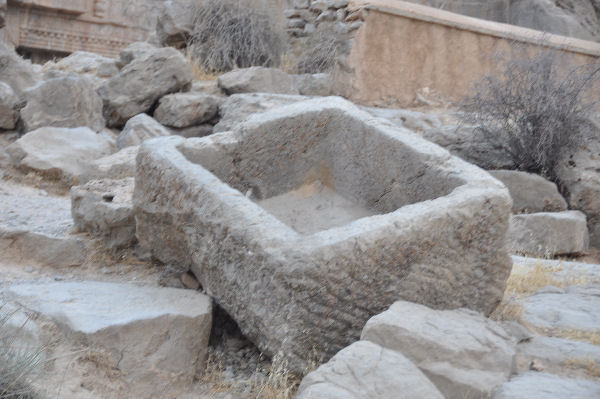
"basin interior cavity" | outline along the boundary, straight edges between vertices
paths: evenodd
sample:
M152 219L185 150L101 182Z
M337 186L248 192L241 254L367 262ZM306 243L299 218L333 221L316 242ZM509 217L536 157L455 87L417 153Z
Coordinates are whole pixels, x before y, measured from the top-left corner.
M364 217L392 212L407 205L430 200L446 195L465 182L439 167L439 158L417 150L408 143L388 131L366 123L338 109L315 112L305 112L294 118L270 119L260 123L249 123L240 131L226 132L199 139L189 139L178 148L188 160L201 165L233 188L253 201L282 222L301 234L312 234L322 230L341 226Z

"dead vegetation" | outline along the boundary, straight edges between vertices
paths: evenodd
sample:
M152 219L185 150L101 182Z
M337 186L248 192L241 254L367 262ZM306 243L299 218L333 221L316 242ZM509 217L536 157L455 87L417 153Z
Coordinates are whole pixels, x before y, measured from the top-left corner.
M573 285L581 285L586 284L590 281L586 276L576 275L570 275L569 277L561 278L556 277L555 273L563 271L562 266L554 267L538 262L535 266L531 267L515 264L508 280L504 297L501 303L494 311L490 317L496 320L514 320L522 323L522 314L523 310L520 301L523 297L531 295L535 293L543 287L552 286L561 288Z
M33 390L31 386L31 379L41 363L44 350L42 347L36 348L21 347L17 343L17 339L20 334L20 329L24 328L25 324L16 328L11 328L9 323L11 318L15 315L16 311L7 311L3 305L0 309L0 399L34 399L38 397Z
M297 65L296 67L297 73L311 73L309 74L330 72L333 70L339 55L340 49L343 44L344 38L332 28L324 28L316 31L307 38L297 59Z
M260 362L255 371L250 378L233 380L227 377L227 372L223 357L220 353L212 350L209 354L204 371L198 378L198 382L207 387L210 393L237 393L248 399L293 399L300 384L302 377L294 373L289 369L282 353L275 355L271 361L266 363L266 367L262 366ZM302 374L305 375L317 368L321 362L317 360L314 352L309 358L308 366Z
M576 66L544 47L542 38L537 51L530 51L518 46L510 57L502 53L496 55L493 61L498 68L477 83L472 94L461 105L465 122L476 125L478 134L494 145L506 148L517 168L521 170L544 175L555 182L557 178L556 169L561 156L565 150L582 143L594 133L594 127L589 118L597 104L597 89L600 82L600 65Z
M210 74L229 71L236 68L242 68L254 66L263 66L267 67L278 66L282 55L286 49L286 33L271 9L265 6L261 6L253 3L249 0L209 0L200 5L196 6L194 20L194 29L187 45L188 54L200 70Z
M600 365L595 362L593 358L574 358L572 359L568 359L564 364L565 367L572 369L584 369L587 374L592 377L600 378Z

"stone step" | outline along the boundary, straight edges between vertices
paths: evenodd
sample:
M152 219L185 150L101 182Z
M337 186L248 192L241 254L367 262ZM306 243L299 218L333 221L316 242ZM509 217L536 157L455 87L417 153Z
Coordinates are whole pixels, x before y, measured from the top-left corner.
M89 240L86 236L72 234L73 226L73 220L71 216L71 200L67 197L61 197L49 196L44 190L3 182L0 192L0 251L6 259L12 259L20 263L31 262L52 267L76 266L84 263L87 255Z
M212 306L210 298L196 291L170 288L145 287L123 284L91 281L74 282L35 281L6 287L3 293L4 297L33 314L30 320L41 328L47 328L47 323L52 323L60 332L60 341L82 346L102 355L110 364L115 375L126 382L127 390L123 397L157 398L176 397L172 392L188 390L197 372L205 361L212 322ZM49 364L45 373L60 373ZM70 354L54 353L54 357L66 356Z

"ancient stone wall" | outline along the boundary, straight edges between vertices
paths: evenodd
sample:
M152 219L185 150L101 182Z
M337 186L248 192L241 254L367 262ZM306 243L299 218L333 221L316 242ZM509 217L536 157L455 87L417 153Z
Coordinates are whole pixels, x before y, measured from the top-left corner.
M391 0L293 0L291 9L286 10L288 32L297 46L311 45L310 36L333 32L341 37L335 89L336 93L360 103L384 106L409 106L430 89L441 99L452 101L462 98L479 78L491 71L495 64L492 54L502 51L508 55L515 50L515 42L534 49L543 41L546 49L557 52L571 61L582 64L596 61L600 56L600 45L594 42L547 34L526 28L473 18L414 3L428 3L442 7L433 0L415 0L411 2ZM485 5L478 2L456 2L443 2L444 7L463 12L498 19L505 13L508 19L512 11L505 2L498 0Z

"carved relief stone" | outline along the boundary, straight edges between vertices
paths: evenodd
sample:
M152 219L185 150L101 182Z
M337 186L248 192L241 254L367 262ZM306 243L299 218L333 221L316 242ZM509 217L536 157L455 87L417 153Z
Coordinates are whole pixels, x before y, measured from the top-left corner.
M78 50L95 52L110 57L116 57L122 49L134 41L144 41L155 31L155 22L162 0L8 0L6 15L6 25L0 38L16 48L20 47L29 52L46 51L57 53L70 53ZM0 28L2 25L2 0L0 0Z

